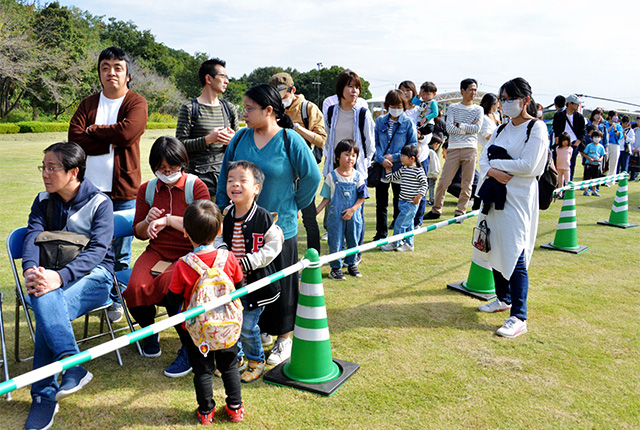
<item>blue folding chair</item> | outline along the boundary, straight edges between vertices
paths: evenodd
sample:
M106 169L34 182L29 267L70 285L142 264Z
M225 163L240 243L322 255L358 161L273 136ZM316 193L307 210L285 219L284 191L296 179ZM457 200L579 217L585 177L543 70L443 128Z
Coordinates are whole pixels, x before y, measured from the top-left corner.
M32 358L32 356L23 358L20 357L20 349L19 345L20 339L20 307L22 307L32 341L33 342L35 337L33 320L29 312L31 308L30 300L30 296L24 294L21 282L22 271L18 272L17 267L22 267L15 262L22 259L23 249L23 241L27 231L27 227L22 227L12 231L7 238L6 242L8 255L14 278L15 284L16 299L15 318L15 358L18 363ZM112 339L115 339L115 332L108 317L107 309L112 303L111 299L107 303L92 310L85 315L84 335L83 339L77 340L77 344L99 337L110 335ZM88 337L89 314L101 311L100 334ZM119 365L123 365L119 349L115 351ZM104 333L102 324L106 321L108 332Z

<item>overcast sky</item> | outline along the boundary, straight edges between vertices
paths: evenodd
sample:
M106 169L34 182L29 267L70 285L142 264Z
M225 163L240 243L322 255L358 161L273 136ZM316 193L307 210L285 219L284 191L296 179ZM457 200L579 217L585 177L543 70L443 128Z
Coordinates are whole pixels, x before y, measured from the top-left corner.
M409 79L419 85L427 79L437 84L440 93L458 89L460 80L471 76L478 80L480 90L494 92L508 79L521 75L531 83L536 100L547 106L557 94L577 93L626 101L640 105L640 44L638 28L640 4L631 2L541 0L532 2L447 0L442 1L362 0L250 0L229 2L213 0L183 0L178 2L158 0L60 0L61 5L76 6L95 15L133 21L142 30L149 29L159 43L191 53L202 52L225 59L230 76L239 77L261 66L288 66L306 72L320 62L326 67L337 65L350 68L370 82L373 97L382 97L402 80ZM615 103L585 99L588 106L622 107ZM628 105L629 110L640 110Z

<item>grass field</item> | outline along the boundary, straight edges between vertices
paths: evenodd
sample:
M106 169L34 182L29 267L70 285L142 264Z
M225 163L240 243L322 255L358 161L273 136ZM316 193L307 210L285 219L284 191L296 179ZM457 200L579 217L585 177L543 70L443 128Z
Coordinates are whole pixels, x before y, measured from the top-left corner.
M578 242L590 248L580 255L542 250L538 246L554 239L561 201L541 213L537 244L530 268L529 333L511 340L493 335L506 315L477 313L475 308L482 302L446 289L446 283L465 279L469 270L474 219L418 236L415 253L383 253L377 250L365 253L360 267L364 278L335 282L327 279L328 267L322 268L334 357L358 363L361 369L330 398L258 382L242 386L247 418L237 428L256 429L640 429L640 246L640 228L624 230L596 225L597 221L608 220L616 187L601 188L602 198L577 196ZM62 401L53 429L196 429L195 398L191 377L168 379L161 372L171 363L180 344L175 332L168 331L162 335L163 356L155 359L140 358L132 346L123 350L124 367L118 366L112 353L85 365L96 376L85 389ZM46 145L66 138L62 133L0 136L0 194L1 198L0 237L3 243L11 230L26 224L29 208L37 192L43 189L41 177L36 169ZM0 288L5 297L4 311L12 377L31 370L31 362L15 363L13 356L14 306L13 282L3 244L0 259ZM0 429L22 429L30 404L28 387L15 391L11 403L0 399ZM629 184L630 222L640 223L640 183ZM152 140L172 130L151 130L142 138L144 179L152 177L146 159ZM220 379L215 381L213 394L219 406L215 426L232 427L219 412L225 398ZM366 203L367 241L374 235L375 202L373 198ZM448 196L443 218L453 217L454 199ZM22 336L23 354L31 352L27 336ZM145 244L136 240L133 253L139 255ZM300 234L301 252L306 242L302 228ZM329 252L325 242L321 253Z

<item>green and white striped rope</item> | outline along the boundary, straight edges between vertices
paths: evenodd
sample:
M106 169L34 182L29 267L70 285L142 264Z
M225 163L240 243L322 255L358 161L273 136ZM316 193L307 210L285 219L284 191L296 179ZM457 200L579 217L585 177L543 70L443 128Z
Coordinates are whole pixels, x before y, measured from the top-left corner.
M183 312L123 336L96 346L69 357L31 371L4 382L0 383L0 396L8 393L73 367L107 354L150 336L182 323L201 314L223 305L306 268L312 266L317 267L347 256L362 252L393 242L440 228L478 215L479 211L474 211L467 214L414 230L410 232L403 233L353 248L321 257L319 262L315 264L304 258L295 264L222 297L213 300L205 304Z
M608 183L613 183L629 177L629 174L625 172L618 174L605 177L578 182L570 182L565 186L554 190L554 194L557 194L563 191L570 190L580 190L588 188L592 186L605 184Z

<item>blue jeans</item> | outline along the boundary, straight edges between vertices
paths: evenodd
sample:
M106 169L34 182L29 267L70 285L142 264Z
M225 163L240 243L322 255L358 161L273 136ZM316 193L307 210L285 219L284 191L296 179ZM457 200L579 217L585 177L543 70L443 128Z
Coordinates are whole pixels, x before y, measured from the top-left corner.
M131 247L133 239L133 236L130 236L122 238L118 238L114 240L112 245L115 253L115 261L114 270L117 272L123 270L129 269L131 260ZM132 200L112 200L114 211L117 211L130 209L134 209L136 205L136 199ZM120 301L114 286L110 293L110 297L114 303L119 303Z
M60 359L65 356L72 355L79 352L72 326L71 321L100 306L110 303L109 291L113 283L113 276L108 270L101 266L97 266L87 275L76 281L38 297L28 296L35 316L36 325L33 368L37 369ZM59 386L54 375L34 383L31 388L31 394L53 402Z
M414 218L414 226L422 226L423 221L423 217L426 210L427 200L426 194L421 200L418 206L416 214ZM423 169L426 177L429 165L429 157L421 163Z
M501 273L494 269L493 271L496 295L499 300L508 304L513 304L509 316L514 316L522 320L527 320L527 306L528 286L529 286L527 269L525 263L524 250L518 259L514 270L509 280L505 279Z
M131 245L133 240L133 236L123 238L119 238L114 241L112 246L113 246L115 254L115 272L125 270L129 268L131 259ZM114 211L133 209L136 207L136 199L132 200L112 200Z
M629 172L629 166L630 158L631 154L623 151L621 151L620 154L618 164L617 173ZM611 174L615 174L615 171L614 173Z
M238 359L239 361L244 354L250 360L261 362L265 362L265 355L261 340L260 328L258 322L265 306L255 308L251 310L247 310L247 306L243 296L241 300L245 309L243 312L243 320L240 339L238 343Z
M411 231L414 229L414 220L418 207L419 206L411 202L402 200L399 200L399 214L396 220L394 227L394 235ZM406 243L413 246L414 240L414 236L405 239ZM394 244L399 245L402 243L399 241Z

